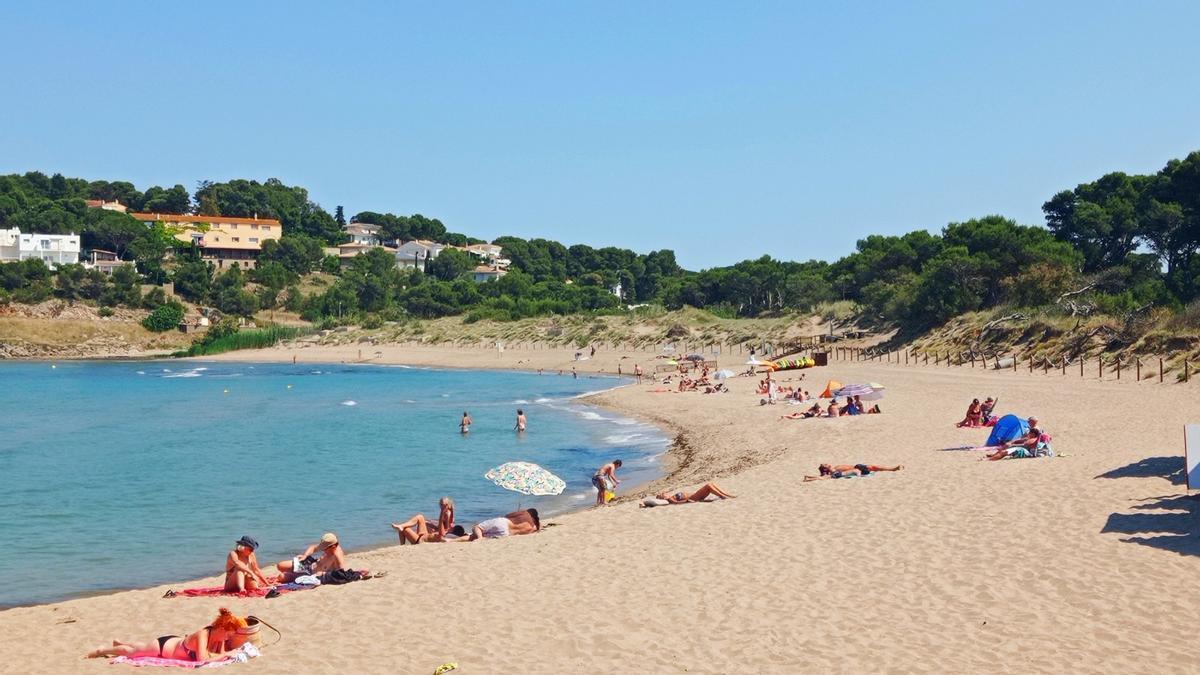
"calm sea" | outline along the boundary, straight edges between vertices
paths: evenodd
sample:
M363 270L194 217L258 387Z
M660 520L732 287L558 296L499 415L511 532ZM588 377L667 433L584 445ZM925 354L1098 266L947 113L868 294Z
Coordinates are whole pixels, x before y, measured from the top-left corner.
M451 494L456 500L458 521L468 523L531 505L551 514L587 505L595 498L589 482L595 468L610 458L623 458L626 484L652 480L669 440L657 429L579 402L577 395L620 385L618 379L378 366L248 364L143 361L133 362L0 363L0 477L0 579L0 607L45 602L90 592L152 585L219 573L234 541L245 533L259 540L261 562L289 558L326 531L335 531L350 549L397 541L388 524L419 511L436 518L438 497ZM500 489L482 477L489 468L514 459L538 463L567 481L567 490L561 497L527 497ZM520 438L513 430L516 408L525 408L530 430ZM475 419L468 437L457 432L464 409Z

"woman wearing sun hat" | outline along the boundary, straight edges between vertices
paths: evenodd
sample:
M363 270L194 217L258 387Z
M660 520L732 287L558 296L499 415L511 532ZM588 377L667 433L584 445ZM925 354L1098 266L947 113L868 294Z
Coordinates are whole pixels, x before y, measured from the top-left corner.
M255 551L258 547L258 542L250 536L243 536L236 542L235 548L227 555L224 588L225 592L235 592L239 593L271 585L260 568L255 555Z
M300 576L317 575L337 569L346 568L344 551L335 533L327 532L321 537L320 541L311 545L300 555L290 560L279 562L277 566L285 581L291 581ZM317 552L321 554L320 558L314 557Z

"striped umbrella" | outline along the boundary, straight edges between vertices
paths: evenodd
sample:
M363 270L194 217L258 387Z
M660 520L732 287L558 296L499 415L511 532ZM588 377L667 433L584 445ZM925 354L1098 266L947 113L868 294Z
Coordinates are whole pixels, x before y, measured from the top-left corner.
M875 392L875 390L864 384L851 384L842 387L833 392L834 396L839 398L856 396L865 397Z
M505 463L488 471L484 477L502 488L528 495L540 496L561 494L566 486L565 482L560 478L536 464L518 461Z

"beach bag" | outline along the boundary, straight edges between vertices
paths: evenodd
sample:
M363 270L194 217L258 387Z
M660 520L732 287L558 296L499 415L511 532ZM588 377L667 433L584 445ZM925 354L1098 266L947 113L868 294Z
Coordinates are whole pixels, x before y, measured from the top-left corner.
M238 629L235 634L235 637L231 639L231 646L235 649L246 643L249 643L260 649L263 646L261 626L267 626L276 634L277 638L273 644L278 643L281 639L281 633L272 626L259 618L252 615L245 617L247 625Z

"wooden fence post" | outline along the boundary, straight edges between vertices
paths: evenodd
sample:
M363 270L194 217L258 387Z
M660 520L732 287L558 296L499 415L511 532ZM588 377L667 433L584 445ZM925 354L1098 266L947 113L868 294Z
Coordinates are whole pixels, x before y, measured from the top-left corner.
M1189 379L1189 363L1185 358L1184 363L1184 382L1187 383Z
M1017 352L1013 352L1013 362L1014 372L1017 372L1018 357L1016 353Z
M1101 381L1103 378L1103 359L1102 355L1098 355L1098 377Z
M1140 375L1140 357L1135 358L1135 364L1136 372L1135 377L1137 382L1140 383L1141 378Z
M1062 360L1062 373L1064 377L1066 374L1067 360L1065 356L1066 355L1063 355Z
M1164 375L1163 365L1163 361L1160 356L1158 360L1159 362L1159 371L1160 383L1162 383Z
M1032 354L1030 354L1029 359L1029 371L1031 375L1033 373L1034 365L1034 358Z
M1116 360L1116 379L1119 381L1121 378L1121 366L1120 357L1118 356Z
M1084 375L1084 364L1085 358L1081 355L1079 360L1080 366L1080 373L1081 379Z

